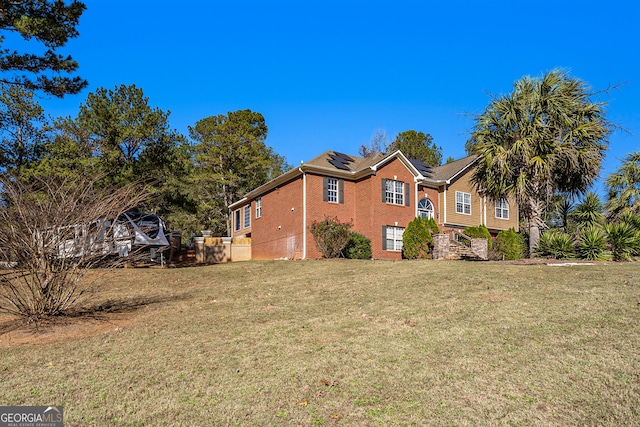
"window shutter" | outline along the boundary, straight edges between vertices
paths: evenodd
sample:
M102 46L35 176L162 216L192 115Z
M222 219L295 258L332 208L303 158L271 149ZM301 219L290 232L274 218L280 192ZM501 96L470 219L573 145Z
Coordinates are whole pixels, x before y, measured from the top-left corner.
M339 186L339 203L343 204L344 202L344 180L342 179L340 179L338 184Z
M383 179L381 180L382 184L382 202L385 203L386 203L386 184L387 180L385 179Z
M328 189L327 191L328 183L328 179L327 177L323 177L323 201L325 201L325 203L328 199Z
M387 226L382 226L382 248L383 250L387 250Z
M409 183L405 183L405 206L410 206L410 185Z

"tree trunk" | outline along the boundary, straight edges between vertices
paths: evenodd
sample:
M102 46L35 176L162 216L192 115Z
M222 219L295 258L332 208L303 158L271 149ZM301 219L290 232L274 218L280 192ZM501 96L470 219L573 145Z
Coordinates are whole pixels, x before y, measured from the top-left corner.
M540 228L531 221L529 229L529 258L535 258L538 245L540 238Z
M537 200L529 200L529 216L528 220L529 230L529 258L535 258L540 238L540 229L543 223L542 214L542 203Z

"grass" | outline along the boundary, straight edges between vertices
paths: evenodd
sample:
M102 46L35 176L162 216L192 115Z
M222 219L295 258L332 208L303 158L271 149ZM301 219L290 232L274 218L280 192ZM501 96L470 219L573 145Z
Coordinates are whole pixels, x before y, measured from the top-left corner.
M2 350L0 373L0 401L4 405L65 405L65 426L274 426L550 425L636 425L640 423L640 265L633 263L563 266L432 261L360 261L250 262L182 269L125 269L112 272L91 297L92 307L102 307L102 320L129 318L128 324L94 336Z

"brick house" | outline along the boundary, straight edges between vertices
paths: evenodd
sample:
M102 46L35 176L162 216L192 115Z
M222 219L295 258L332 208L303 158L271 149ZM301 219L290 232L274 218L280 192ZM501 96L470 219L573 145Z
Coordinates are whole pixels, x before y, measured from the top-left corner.
M244 198L230 205L232 229L232 237L251 237L252 259L301 259L321 257L309 229L311 222L323 220L327 216L334 216L343 222L352 221L352 230L367 236L371 241L373 259L401 259L402 233L407 224L417 216L434 217L442 231L461 230L468 226L486 225L492 233L511 228L518 229L518 211L515 203L503 200L495 204L475 191L470 183L471 172L477 157L470 156L439 167L429 167L421 162L408 159L401 151L364 158L328 151L247 193Z

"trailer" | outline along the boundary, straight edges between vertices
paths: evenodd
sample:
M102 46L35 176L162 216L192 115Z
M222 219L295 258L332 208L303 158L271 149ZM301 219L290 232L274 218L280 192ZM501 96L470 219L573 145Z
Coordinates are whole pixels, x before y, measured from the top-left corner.
M138 256L143 253L143 258L153 262L164 263L164 257L163 252L170 247L165 224L161 218L155 215L132 210L123 213L115 219L102 218L89 224L79 224L57 228L53 235L57 251L57 258L75 258L79 257L116 255L120 257L127 257L134 253Z

